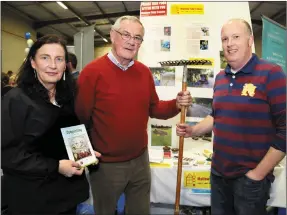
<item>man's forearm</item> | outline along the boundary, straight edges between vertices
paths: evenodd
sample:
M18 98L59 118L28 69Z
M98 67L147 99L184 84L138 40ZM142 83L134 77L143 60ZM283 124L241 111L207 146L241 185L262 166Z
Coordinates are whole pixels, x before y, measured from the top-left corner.
M262 178L266 177L267 174L272 171L279 162L284 158L286 154L283 152L272 147L271 146L267 153L261 161L253 171L259 176Z
M211 132L213 128L213 124L214 120L212 116L208 115L208 116L201 121L201 122L194 126L192 134L192 136L198 136Z

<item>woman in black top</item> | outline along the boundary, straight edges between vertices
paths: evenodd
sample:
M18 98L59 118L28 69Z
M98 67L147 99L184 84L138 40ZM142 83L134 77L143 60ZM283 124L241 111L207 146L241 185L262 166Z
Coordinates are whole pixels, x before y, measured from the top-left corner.
M25 61L21 67L17 81L17 87L10 90L2 100L2 114L1 119L2 139L1 146L2 152L1 163L4 176L4 184L7 194L8 209L11 214L25 214L29 215L38 214L76 214L76 205L86 200L89 196L89 186L83 171L76 162L69 160L61 133L60 128L78 125L79 121L75 115L74 110L74 88L72 78L66 65L68 61L67 49L63 40L54 35L48 35L41 38L34 43Z

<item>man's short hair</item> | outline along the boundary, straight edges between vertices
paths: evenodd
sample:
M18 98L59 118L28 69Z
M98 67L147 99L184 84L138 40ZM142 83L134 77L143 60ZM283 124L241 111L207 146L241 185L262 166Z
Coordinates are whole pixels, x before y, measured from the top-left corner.
M75 68L76 70L77 64L77 58L75 54L69 52L68 55L68 62L72 62L71 63L74 69Z
M112 29L117 30L121 29L120 28L120 25L122 21L127 20L139 23L142 27L143 31L144 34L145 32L145 30L143 25L141 21L135 16L123 16L117 19L112 27Z

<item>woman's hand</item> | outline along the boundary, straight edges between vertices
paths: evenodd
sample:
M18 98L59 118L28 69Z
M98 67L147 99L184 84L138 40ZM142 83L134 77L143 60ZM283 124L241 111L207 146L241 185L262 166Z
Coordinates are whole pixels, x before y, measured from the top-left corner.
M82 168L80 164L74 161L70 160L60 160L59 163L59 167L58 172L63 175L67 177L72 177L74 175L82 175L84 168Z
M101 157L101 153L100 153L96 151L94 151L95 155L97 158Z

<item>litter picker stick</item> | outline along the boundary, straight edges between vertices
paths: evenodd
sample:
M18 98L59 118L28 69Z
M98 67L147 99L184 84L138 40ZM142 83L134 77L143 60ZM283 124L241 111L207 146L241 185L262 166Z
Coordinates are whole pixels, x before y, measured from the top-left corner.
M178 161L177 176L176 193L175 206L175 210L174 214L177 215L179 214L180 196L181 192L181 184L182 168L183 150L184 142L184 138L185 137L181 136L179 138L179 152ZM186 91L187 87L187 67L188 66L184 65L183 72L182 87L182 91ZM186 107L182 105L181 110L180 123L185 123Z

